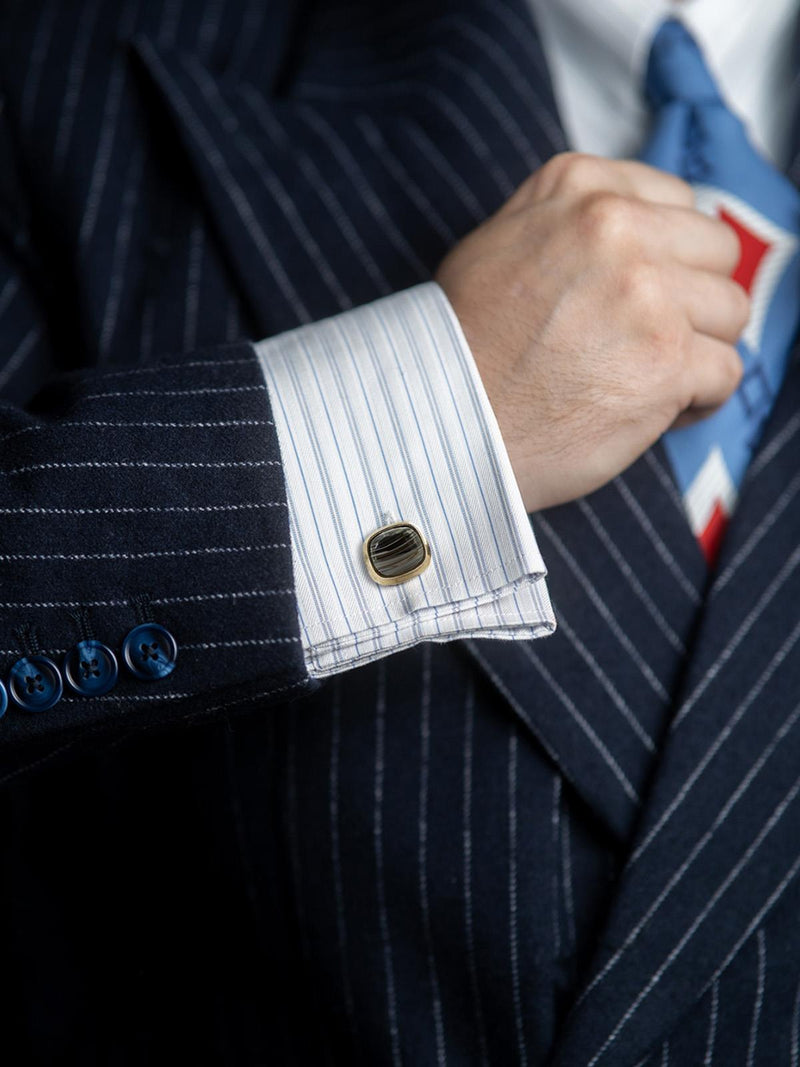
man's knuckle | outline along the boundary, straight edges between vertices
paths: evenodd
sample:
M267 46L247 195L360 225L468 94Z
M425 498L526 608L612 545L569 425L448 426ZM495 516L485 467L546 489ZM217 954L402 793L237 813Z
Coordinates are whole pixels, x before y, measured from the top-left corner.
M674 330L675 322L674 317L667 314L667 305L665 285L660 273L654 265L643 261L633 261L627 265L621 276L621 292L626 301L645 321L650 330L663 332L666 325Z
M601 179L606 166L602 159L583 153L571 152L562 154L552 160L556 185L563 192L581 192L595 187Z
M594 245L601 244L605 249L627 246L635 233L634 214L631 203L627 198L614 193L603 191L586 197L582 206L583 226L587 238Z

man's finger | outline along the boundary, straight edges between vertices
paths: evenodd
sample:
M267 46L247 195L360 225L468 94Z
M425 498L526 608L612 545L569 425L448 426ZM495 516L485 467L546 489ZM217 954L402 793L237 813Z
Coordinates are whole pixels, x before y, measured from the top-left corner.
M631 194L649 202L686 209L694 207L695 199L693 189L688 183L674 175L634 160L613 161L613 166L621 179L628 187Z
M694 419L710 414L726 402L735 391L741 379L742 371L742 361L735 347L715 338L695 333L689 365L690 385L690 400L683 415Z
M703 270L678 269L671 270L669 282L686 312L692 326L698 332L734 345L740 338L747 324L750 313L750 301L741 286L722 275Z
M647 227L647 240L653 256L668 256L689 267L730 276L738 264L741 252L739 240L732 228L722 221L703 214L695 210L671 206L655 205L647 209L653 216Z

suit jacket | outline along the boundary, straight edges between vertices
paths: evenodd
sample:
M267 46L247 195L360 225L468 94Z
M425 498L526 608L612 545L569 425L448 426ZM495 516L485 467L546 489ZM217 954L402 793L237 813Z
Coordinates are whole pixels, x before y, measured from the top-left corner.
M800 649L799 365L793 360L714 573L708 577L659 446L596 495L535 517L560 627L546 642L425 645L313 687L306 676L298 636L281 462L260 370L249 342L428 279L443 255L564 142L540 45L525 0L430 0L397 4L142 0L17 3L5 9L0 213L2 616L3 671L36 648L57 659L87 630L116 649L143 615L171 630L181 650L170 677L145 684L126 673L106 697L66 696L48 712L9 711L2 720L3 1043L15 1064L552 1064L561 1067L649 1064L796 1064L800 1055Z

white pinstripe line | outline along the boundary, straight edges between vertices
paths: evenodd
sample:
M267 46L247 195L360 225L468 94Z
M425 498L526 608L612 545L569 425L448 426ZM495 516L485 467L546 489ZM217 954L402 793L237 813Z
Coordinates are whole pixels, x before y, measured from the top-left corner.
M596 749L622 788L624 793L638 806L640 801L637 791L606 745L581 713L575 704L545 666L527 642L520 645L525 655L538 669L542 677L567 711Z
M249 419L231 419L233 420L172 422L137 420L124 421L98 420L65 420L59 422L59 428L69 427L112 428L185 429L203 429L245 427L267 427L275 425L272 420ZM40 423L1 438L0 443L4 443L25 433L32 432L41 432L45 427Z
M567 919L567 930L571 948L574 952L577 941L573 883L571 839L571 822L568 805L564 802L563 811L561 833L563 878L565 911Z
M243 17L241 28L236 37L235 51L228 63L228 70L232 73L240 73L246 64L247 59L261 32L264 19L267 13L272 13L269 4L265 4L262 0L250 0Z
M381 940L383 948L389 1034L392 1062L395 1067L402 1065L397 1013L393 959L387 908L383 851L383 815L385 764L386 669L382 660L378 666L375 718L376 742L374 776L373 843L375 855L376 883Z
M39 18L27 69L20 110L22 128L29 132L32 123L37 100L41 74L49 48L56 16L61 5L51 0Z
M339 678L334 678L331 699L332 727L329 772L329 826L334 887L338 947L342 987L348 1022L353 1039L357 1039L357 1025L348 955L348 942L341 855L340 832L339 782L341 735L341 687Z
M152 366L140 366L119 370L103 372L103 380L114 378L151 374L163 375L174 369L182 374L187 369L200 367L205 369L216 368L227 368L247 364L256 365L255 353L251 356L228 359L217 359L182 361L174 365L164 364L159 364Z
M126 186L121 202L117 227L115 234L109 287L104 309L98 344L99 355L102 361L108 354L113 339L124 291L125 271L130 245L134 214L137 206L144 165L144 152L137 146L132 153L126 177Z
M197 41L197 52L203 61L207 61L210 57L218 38L223 8L225 0L211 0L204 9L198 30Z
M392 151L378 128L368 115L360 115L356 123L366 142L398 185L414 203L421 215L447 244L455 244L457 239L455 235L418 184L412 177L404 165Z
M554 954L556 958L561 957L561 938L559 904L559 876L561 839L560 812L562 779L559 773L555 772L553 776L553 789L551 822L553 854L554 858L551 882L552 904L552 919Z
M259 252L266 267L295 316L300 322L310 322L312 316L282 265L282 261L260 223L257 215L244 192L231 171L215 139L205 127L183 92L148 43L143 41L140 46L143 52L147 53L150 63L159 70L161 79L169 84L171 96L183 120L203 151L206 161L213 170L228 196L231 204L252 241Z
M328 183L310 157L291 145L292 155L311 188L318 196L347 243L374 283L380 295L389 295L394 289L358 234L350 218ZM284 130L266 108L263 100L253 87L245 84L242 88L242 97L249 106L256 119L269 137L285 149L290 146Z
M211 642L203 642L181 645L181 651L204 651L222 648L241 648L259 646L268 646L282 644L295 644L300 642L300 638L292 636L293 637L282 637L239 639Z
M67 78L60 104L59 119L56 132L53 155L53 163L56 174L61 175L68 150L81 92L92 34L95 28L100 9L100 0L95 0L89 5L83 5L67 74Z
M589 599L655 694L666 704L670 702L670 696L664 686L637 650L589 579L541 512L536 518L535 525L544 530L556 549L584 590Z
M667 1040L663 1042L661 1053L661 1067L669 1067L670 1052L669 1041Z
M258 180L263 184L278 205L308 257L317 269L321 278L336 301L340 311L352 307L352 301L341 284L326 256L306 225L289 191L269 166L268 160L260 153L255 145L237 124L238 144ZM215 83L206 72L193 66L191 72L192 77L216 114L221 124L227 127L236 122L235 116L225 103Z
M213 600L241 599L280 596L295 596L294 587L281 589L257 589L246 591L230 591L170 597L155 598L151 601L155 605L165 605L181 603L197 603ZM53 609L91 607L130 607L129 600L120 598L112 599L77 601L18 601L0 602L0 610L28 609Z
M778 574L763 592L755 606L748 614L738 628L729 642L711 667L705 673L674 718L670 728L671 732L675 731L685 719L721 671L787 580L797 568L800 563L800 546L790 556Z
M59 422L59 428L110 428L185 429L202 429L248 427L256 426L263 427L274 426L274 422L270 420L246 419L235 419L204 422L200 421L172 422L137 420L129 421L91 420L64 420ZM24 435L30 433L42 433L47 427L42 423L35 423L0 438L0 445Z
M642 603L659 629L676 652L682 655L686 652L685 646L675 631L668 623L648 592L647 592L594 511L584 497L576 501L578 507L587 519L635 595Z
M669 471L659 462L654 451L651 449L644 453L644 459L655 475L675 509L680 515L682 521L686 522L686 513L684 505L675 483Z
M618 691L609 677L602 669L565 618L563 611L559 611L559 627L573 646L580 657L587 665L596 679L646 750L653 754L656 750L655 742L636 717L634 712Z
M418 827L418 885L428 976L431 988L431 1005L436 1037L437 1065L445 1067L447 1059L441 996L433 941L428 890L427 851L428 843L428 803L430 768L431 658L431 644L424 644L422 650L422 690L420 704L420 769Z
M709 600L721 592L752 553L755 548L771 529L800 491L800 474L797 474L786 488L780 495L777 501L767 509L764 517L745 542L725 569L714 582L709 594Z
M631 930L624 941L582 993L578 1003L582 1002L595 986L603 982L625 953L635 942L672 892L726 821L730 813L767 763L778 746L800 718L800 705L798 705L781 725L772 739L763 750L721 808L711 825L698 840L679 867L675 870L645 913Z
M31 328L4 365L0 370L0 388L4 387L34 350L42 335L42 329L38 325Z
M280 460L214 461L167 461L159 462L135 461L82 461L58 463L54 462L37 464L4 470L0 470L0 474L15 475L44 470L89 469L210 469L280 467Z
M256 885L244 821L237 763L236 736L228 720L223 724L222 735L225 752L225 775L236 844L246 897L254 915L258 914L259 900L259 892ZM268 737L264 748L268 751L272 751L274 747L274 722L270 718L267 725Z
M464 920L471 999L477 1031L482 1067L489 1066L483 1007L481 1001L474 933L474 917L472 888L473 866L472 827L473 755L475 711L475 697L473 683L469 681L466 697L463 758L463 801L462 846L464 889Z
M15 507L9 508L0 508L0 515L34 514L45 515L91 515L114 514L160 514L183 513L209 513L276 508L287 508L286 501L273 501L219 505L175 506L114 507L82 508Z
M233 546L212 546L197 548L139 552L135 553L123 553L26 554L22 553L8 554L0 554L0 562L56 560L65 561L131 560L176 557L186 557L210 554L233 554L247 552L258 552L276 549L288 549L292 546L287 543L274 543L270 544Z
M524 1029L519 960L518 916L517 821L517 779L518 741L516 729L512 729L509 738L508 761L508 782L509 800L508 823L509 858L509 948L516 1037L520 1063L524 1066L528 1061Z
M238 301L234 295L230 295L228 299L226 314L226 322L225 335L227 343L231 343L237 339L241 330L240 319L238 309Z
M796 435L800 429L800 412L796 412L787 422L781 430L768 445L764 447L751 463L746 475L746 482L756 478Z
M760 1018L763 1004L765 984L766 954L765 934L762 926L757 935L757 950L758 954L757 977L757 985L749 1038L747 1062L747 1067L754 1067Z
M704 1059L703 1063L703 1067L713 1067L714 1049L715 1045L718 1021L719 1005L719 981L715 979L711 987L711 1000L709 1022L709 1028Z
M587 1067L593 1067L616 1040L620 1033L690 941L724 894L736 880L758 850L766 837L780 820L800 791L800 777L798 777L771 814L769 818L745 852L715 890L704 906L695 916L692 922L623 1014L596 1054L587 1062ZM791 868L793 872L800 868L800 857Z
M700 595L678 564L670 550L652 523L626 483L623 476L618 476L612 483L618 491L657 552L675 579L678 585L684 592L692 604L699 605L701 601Z
M113 151L114 142L119 123L119 113L127 71L127 56L121 50L113 61L105 99L105 106L97 149L92 166L92 172L78 238L80 247L85 250L94 233ZM132 35L138 12L139 0L128 0L121 15L118 36L121 40L126 40Z
M140 359L147 361L151 358L153 346L156 305L154 294L150 291L145 298L141 316L139 351ZM149 371L154 372L157 368L148 367ZM130 373L138 372L141 368L137 368Z
M194 348L196 344L200 298L200 289L202 277L203 256L205 243L205 234L199 221L195 221L191 228L189 245L184 307L184 321L183 344L184 351L188 351Z
M19 279L12 274L6 281L0 293L0 318L4 315L8 308L20 291Z
M800 1067L800 983L798 983L794 1001L794 1008L791 1021L790 1032L790 1041L791 1067Z
M300 841L297 778L297 745L296 741L297 717L290 715L288 719L286 749L286 828L290 861L291 879L293 891L292 895L299 931L303 959L307 966L311 958L308 927L303 896L303 878L300 854Z
M157 39L158 45L163 48L170 48L175 46L182 5L182 0L165 0L163 8L165 15L158 30Z
M266 384L253 384L255 385L209 387L155 390L137 390L133 393L129 391L117 392L106 392L94 394L88 394L78 398L80 402L90 400L124 398L129 401L143 396L189 396L229 394L245 392L266 392Z

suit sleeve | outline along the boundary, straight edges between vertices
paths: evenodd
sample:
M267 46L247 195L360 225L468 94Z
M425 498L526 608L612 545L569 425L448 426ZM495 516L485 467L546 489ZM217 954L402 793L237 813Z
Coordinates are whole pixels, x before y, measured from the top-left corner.
M302 693L309 683L299 638L286 499L279 447L264 378L253 346L240 343L137 367L55 374L29 403L0 402L0 675L11 698L0 722L0 750L7 770L27 743L48 747L111 728L118 731L188 721L230 709L266 706ZM53 357L47 343L48 328L19 255L12 258L7 247L0 265L0 387L21 389L26 374L37 380ZM112 652L118 666L117 680L107 692L88 695L70 686L68 676L88 684L107 668L104 655L80 655L96 642ZM63 681L63 695L48 708L49 666L54 663ZM177 653L162 631L174 637Z

